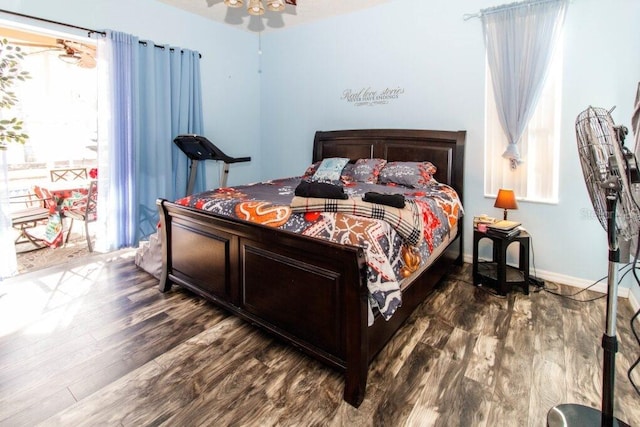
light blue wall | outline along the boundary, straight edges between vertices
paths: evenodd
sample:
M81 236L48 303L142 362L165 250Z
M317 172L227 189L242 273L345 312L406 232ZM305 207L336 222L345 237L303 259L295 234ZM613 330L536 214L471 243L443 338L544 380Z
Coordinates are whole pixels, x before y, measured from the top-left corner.
M259 36L212 22L151 0L52 0L0 0L1 8L93 28L109 28L156 41L197 50L203 54L202 67L206 135L231 156L253 156L252 163L233 165L228 183L233 184L301 173L311 160L312 141L315 130L358 128L417 128L467 131L465 175L466 235L465 253L471 254L471 216L481 213L500 215L492 206L494 201L483 196L484 93L485 69L482 33L479 19L463 20L463 15L505 2L494 0L397 0L365 10L298 27L265 33L261 35L262 55L258 55ZM560 202L556 206L523 202L510 216L523 222L533 237L536 269L551 276L595 280L607 274L607 237L598 222L589 215L591 207L577 157L574 124L576 116L588 106L617 107L613 115L617 123L629 125L636 86L640 77L640 39L637 28L640 21L640 0L576 0L571 2L565 27L565 49L560 187ZM405 93L385 106L356 107L340 98L345 89L369 88L403 88ZM640 300L640 287L632 286L636 300Z
M466 8L449 6L446 2L396 1L360 12L297 28L271 33L263 37L262 110L262 129L263 145L273 150L265 156L264 174L269 177L302 171L310 161L314 131L351 128L385 128L467 129L470 140L481 141L483 129L484 75L482 66L478 69L469 68L469 64L482 63L484 56L481 32L478 21L464 23L461 17ZM344 90L368 88L378 91L387 87L405 89L402 95L385 106L357 107L341 99ZM293 161L283 161L281 152L287 152ZM476 9L478 5L468 5L467 11ZM479 171L470 169L471 178Z
M168 44L199 51L202 56L201 65L205 135L230 156L252 156L252 162L233 165L228 184L259 180L261 176L260 131L258 124L260 120L260 83L257 56L247 54L257 49L257 37L253 34L185 12L153 0L18 0L0 0L0 8L16 12L94 29L108 29L125 32L161 44ZM20 22L81 35L85 33L0 13L0 19ZM206 162L209 181L214 188L218 183L218 167L216 162ZM168 149L172 141L167 141Z
M481 25L479 19L463 20L463 15L505 2L468 0L451 1L397 0L370 9L304 26L263 34L262 113L263 176L269 178L302 172L311 159L313 131L347 128L413 128L467 130L465 177L466 235L465 253L471 254L471 217L481 213L499 215L490 199L483 196L483 157L485 62ZM607 248L605 232L589 214L591 207L577 157L574 120L589 105L608 107L617 105L614 115L616 122L629 125L636 86L640 78L640 38L638 34L640 3L636 0L576 0L570 4L565 29L565 48L560 186L559 205L524 203L509 216L523 222L532 235L536 269L549 277L594 280L607 274ZM344 89L400 87L406 91L398 100L382 106L356 107L340 99Z

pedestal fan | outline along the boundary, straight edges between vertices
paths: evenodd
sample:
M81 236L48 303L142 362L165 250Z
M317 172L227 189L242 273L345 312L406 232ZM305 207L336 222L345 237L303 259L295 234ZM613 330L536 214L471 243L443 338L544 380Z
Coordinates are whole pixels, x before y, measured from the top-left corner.
M617 275L620 252L618 245L618 238L629 240L638 233L640 221L640 210L632 197L630 184L637 181L637 169L634 155L623 146L626 128L615 126L609 111L599 108L589 107L576 118L576 132L579 156L586 184L595 213L608 235L608 289L605 331L602 338L603 356L603 375L602 406L601 411L586 406L575 404L561 404L551 409L548 414L547 426L625 426L629 425L614 417L614 399L615 355L618 345L616 334L617 290Z

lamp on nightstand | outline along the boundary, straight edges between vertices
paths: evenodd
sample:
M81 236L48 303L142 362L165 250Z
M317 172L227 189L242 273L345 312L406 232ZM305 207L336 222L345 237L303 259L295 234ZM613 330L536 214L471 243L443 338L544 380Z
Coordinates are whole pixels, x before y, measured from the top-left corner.
M496 198L494 205L494 207L504 209L504 220L507 220L507 211L510 209L519 209L516 201L515 194L513 190L504 189L500 189Z

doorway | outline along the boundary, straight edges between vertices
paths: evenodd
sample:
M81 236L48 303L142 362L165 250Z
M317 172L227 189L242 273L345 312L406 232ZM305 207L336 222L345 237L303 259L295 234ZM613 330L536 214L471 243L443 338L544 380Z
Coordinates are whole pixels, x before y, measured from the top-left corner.
M23 132L29 136L24 144L11 143L6 151L8 188L10 197L31 193L35 185L42 186L50 185L53 180L53 171L64 169L85 170L85 179L97 173L97 102L98 82L96 66L96 45L91 39L78 39L66 34L49 34L42 32L0 26L0 38L6 39L23 53L22 70L29 72L29 78L15 86L15 91L18 101L9 111L0 110L0 120L10 116L23 121ZM67 262L73 259L89 255L84 226L76 223L66 244L57 248L47 247L35 250L29 243L16 245L16 250L19 274ZM67 229L70 221L64 220ZM38 227L47 227L44 222ZM91 235L96 233L89 227Z

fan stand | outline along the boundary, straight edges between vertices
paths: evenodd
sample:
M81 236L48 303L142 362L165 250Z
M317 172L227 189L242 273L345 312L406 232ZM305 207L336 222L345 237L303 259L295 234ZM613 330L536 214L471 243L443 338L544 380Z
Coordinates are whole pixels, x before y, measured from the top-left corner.
M606 318L606 330L602 337L603 359L603 378L602 411L579 404L561 404L552 408L547 415L547 427L574 426L578 427L589 426L602 426L611 427L616 426L631 427L627 424L614 417L614 391L615 369L615 354L618 348L616 333L617 291L617 276L620 257L616 231L616 210L620 187L619 180L609 180L601 185L606 186L607 194L606 200L607 208L607 218L608 224L607 229L609 250L607 307Z

